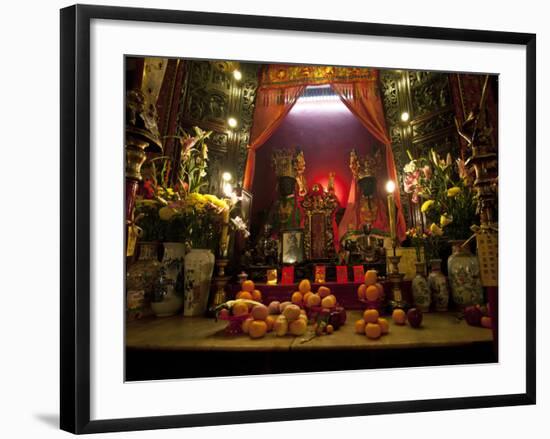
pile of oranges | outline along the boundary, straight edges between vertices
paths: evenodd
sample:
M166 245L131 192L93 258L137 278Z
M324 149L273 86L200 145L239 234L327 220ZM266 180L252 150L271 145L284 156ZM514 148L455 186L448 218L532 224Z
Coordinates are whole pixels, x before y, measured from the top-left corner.
M335 308L337 303L336 297L332 294L330 289L325 286L320 286L315 294L311 289L311 284L309 280L305 279L299 283L298 290L292 294L290 302L302 308L306 307L307 308L320 307L328 309Z
M305 311L301 309L299 305L289 302L281 304L277 302L272 302L268 307L261 303L246 303L251 300L258 302L262 302L262 295L260 291L255 288L254 282L250 280L245 280L241 286L241 290L236 296L236 300L230 309L233 316L244 316L249 314L249 316L243 320L241 326L242 332L249 335L253 339L263 338L268 332L274 331L277 336L282 336L289 334L296 336L302 335L306 332L308 321Z
M255 283L251 280L245 280L241 286L241 291L236 294L236 299L242 299L253 300L258 302L262 302L262 295L259 290L255 289Z
M378 302L382 300L384 292L382 284L378 282L377 270L368 270L365 274L364 283L359 286L357 292L358 297L360 301L374 302Z
M389 323L385 318L381 318L377 309L368 309L364 311L363 318L356 321L355 324L355 332L358 334L362 334L366 335L369 339L377 339L384 335L389 333Z

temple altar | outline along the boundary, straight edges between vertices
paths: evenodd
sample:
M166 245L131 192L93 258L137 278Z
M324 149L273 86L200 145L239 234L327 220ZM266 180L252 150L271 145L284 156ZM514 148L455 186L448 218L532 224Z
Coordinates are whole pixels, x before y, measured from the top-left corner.
M150 78L141 84L159 83L160 90L153 96L146 90L127 90L127 134L139 132L151 144L127 142L126 209L126 292L128 374L131 380L236 374L332 370L363 368L487 362L497 361L498 333L498 237L497 216L498 158L488 121L495 121L496 99L489 91L499 83L487 74L479 85L480 103L466 115L461 97L462 74L335 66L292 65L179 59L166 61L165 78ZM131 84L139 84L142 72L159 72L148 67L158 60L135 57L128 62ZM163 359L180 365L164 373L151 372L150 366Z

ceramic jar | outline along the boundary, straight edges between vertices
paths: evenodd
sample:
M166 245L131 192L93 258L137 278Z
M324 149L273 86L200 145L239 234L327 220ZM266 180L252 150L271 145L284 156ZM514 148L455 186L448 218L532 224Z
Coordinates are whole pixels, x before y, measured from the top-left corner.
M165 317L175 315L181 308L183 304L183 292L182 271L185 252L185 247L184 243L170 242L163 243L164 249L164 253L162 261L162 277L157 284L157 287L152 299L151 308L157 317Z
M427 312L430 310L431 300L431 295L427 280L425 276L425 266L424 262L416 262L416 274L412 281L412 286L411 284L413 298L415 305L415 307L419 309L423 312Z
M130 320L136 319L151 314L150 299L160 272L161 265L158 259L158 247L157 243L151 242L139 242L138 247L139 259L128 268L126 280L126 301L127 315Z
M431 293L432 300L436 311L448 311L449 295L449 291L446 278L441 271L441 259L434 259L430 261L431 271L428 277L428 283Z
M193 249L184 257L184 270L185 274L184 281L184 316L201 316L206 313L211 282L215 261L214 253L207 249Z
M467 246L463 247L463 241L452 241L453 252L448 259L448 269L449 281L451 289L451 295L453 303L459 308L463 308L470 305L480 304L484 304L483 291L480 276L480 269L478 259L470 250Z

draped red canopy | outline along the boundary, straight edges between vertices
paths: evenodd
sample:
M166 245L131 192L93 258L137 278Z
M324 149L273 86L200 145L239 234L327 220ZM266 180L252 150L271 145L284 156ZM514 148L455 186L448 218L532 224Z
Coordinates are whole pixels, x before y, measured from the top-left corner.
M243 183L244 189L250 189L254 176L256 150L262 146L278 128L301 94L308 85L330 85L347 107L376 139L385 146L385 160L388 177L395 182L398 182L391 143L386 126L378 86L378 70L374 69L351 67L282 65L272 64L264 67L260 74L260 83L257 93L255 110ZM340 230L346 230L347 224L356 220L359 206L355 199L357 193L356 182L354 178L350 192L350 197L346 211L339 226ZM405 239L406 226L402 211L398 184L396 184L395 202L398 210L397 217L397 231L400 241Z

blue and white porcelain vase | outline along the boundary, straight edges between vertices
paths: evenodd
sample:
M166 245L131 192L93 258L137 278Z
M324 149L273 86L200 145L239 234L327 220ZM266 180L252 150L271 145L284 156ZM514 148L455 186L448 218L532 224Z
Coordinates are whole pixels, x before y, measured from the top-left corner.
M453 252L448 259L448 272L452 301L458 308L462 309L468 306L484 303L483 291L480 276L480 269L478 259L476 255L472 254L467 246L463 246L463 241L452 241Z
M185 253L185 244L176 242L167 242L163 244L164 248L164 253L162 261L163 284L162 293L154 295L151 307L157 317L166 317L174 315L179 312L183 304L183 293L182 272Z
M412 286L411 284L413 298L415 305L415 307L419 309L423 312L427 312L430 310L431 300L431 295L427 280L425 276L425 266L424 262L416 262L416 274L412 281Z
M443 312L444 311L448 311L449 297L449 291L446 278L441 271L441 259L433 259L430 261L431 271L428 277L428 284L430 288L432 299L434 303L435 311Z
M215 263L215 258L213 253L207 249L193 249L184 257L184 316L200 316L204 315L207 309L211 280Z

